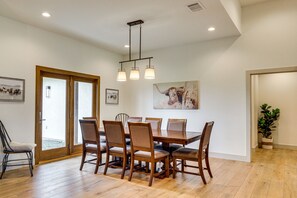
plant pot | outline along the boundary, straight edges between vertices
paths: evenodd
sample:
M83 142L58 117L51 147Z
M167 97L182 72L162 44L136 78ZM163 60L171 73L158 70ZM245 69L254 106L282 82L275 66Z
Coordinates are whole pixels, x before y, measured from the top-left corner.
M262 138L262 148L265 149L273 149L273 138Z

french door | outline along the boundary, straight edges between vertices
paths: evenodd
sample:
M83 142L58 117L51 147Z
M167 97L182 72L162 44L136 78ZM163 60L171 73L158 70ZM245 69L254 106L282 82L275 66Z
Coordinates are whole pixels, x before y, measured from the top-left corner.
M82 137L79 122L83 117L99 117L99 96L100 78L96 76L61 70L37 66L36 69L36 116L35 121L36 135L35 137L37 145L35 154L36 162L53 159L81 152Z

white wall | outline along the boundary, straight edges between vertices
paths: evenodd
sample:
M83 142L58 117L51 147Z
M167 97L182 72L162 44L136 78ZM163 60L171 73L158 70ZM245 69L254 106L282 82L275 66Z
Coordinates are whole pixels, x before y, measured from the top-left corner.
M242 13L242 36L222 39L165 49L161 49L145 53L144 56L154 56L153 63L155 65L157 78L153 81L142 80L135 82L128 82L126 88L126 92L130 93L125 99L125 107L126 112L133 115L152 116L164 117L163 129L166 124L166 119L170 117L183 118L188 118L188 130L201 130L205 121L214 120L215 124L212 137L210 150L214 156L243 160L248 160L247 129L246 116L247 112L246 105L246 71L255 69L293 66L297 66L297 14L296 10L297 6L297 1L293 0L283 0L281 1L273 1L243 8ZM185 80L200 80L200 109L196 111L164 110L154 110L152 106L152 83L182 81Z
M297 124L296 120L297 104L297 72L293 72L291 73L283 73L275 74L259 75L259 101L260 105L266 103L272 106L272 108L279 108L281 112L280 117L278 124L277 130L272 133L274 140L274 144L289 146L297 146Z
M35 65L41 65L69 70L101 76L101 119L113 119L116 114L122 111L121 107L122 103L120 101L120 105L105 105L104 97L105 88L115 88L121 90L123 85L116 82L116 77L118 66L118 61L122 59L122 56L116 54L72 39L49 32L21 23L2 17L0 17L0 76L21 78L26 80L26 97L24 103L0 102L0 118L5 125L11 136L15 141L28 142L34 142L35 133L34 128L35 118Z

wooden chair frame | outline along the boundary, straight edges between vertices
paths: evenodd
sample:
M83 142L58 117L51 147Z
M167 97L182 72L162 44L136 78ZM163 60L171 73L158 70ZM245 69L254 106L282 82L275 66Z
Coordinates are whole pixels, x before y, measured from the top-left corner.
M107 171L110 161L109 159L111 155L112 156L119 157L123 159L123 163L122 170L121 179L123 179L125 174L126 167L128 162L128 160L130 153L127 152L126 142L125 137L125 133L122 122L120 121L103 121L103 122L105 133L109 133L108 128L107 130L107 125L111 124L120 126L120 128L122 135L122 143L113 143L109 141L108 136L107 134L106 137L106 147L107 145L106 154L106 160L104 172L104 175L106 175ZM116 147L123 148L123 153L115 152L109 149L114 148L112 147ZM113 132L112 130L111 134Z
M80 167L80 172L83 168L85 162L86 163L94 164L93 161L96 161L95 166L96 164L96 167L94 173L95 174L97 174L99 167L100 166L105 165L105 163L102 163L102 153L105 153L105 151L101 151L100 140L100 136L98 131L96 131L96 140L91 141L89 140L85 140L83 134L82 137L83 141L82 146L83 147L81 164ZM79 120L80 124L81 125L85 123L93 123L94 127L94 130L98 130L98 128L97 121L93 119L87 119L83 120ZM87 153L96 154L97 157L93 159L85 161ZM87 144L93 144L97 146L96 151L87 148ZM82 133L84 133L83 130L83 128L81 128Z
M169 155L163 157L157 158L155 158L155 154L154 147L152 131L150 123L133 123L129 122L128 125L131 136L131 157L130 172L129 179L127 180L131 181L134 170L134 160L144 161L147 162L151 163L150 177L149 182L149 186L151 186L152 185L153 177L164 173L165 172L156 173L155 175L155 166L156 162L163 161L165 162L165 165L166 177L169 177ZM134 126L141 126L146 127L148 128L150 143L150 148L143 147L139 146L134 146L133 141L133 128L132 130L130 129ZM149 152L151 153L150 158L146 157L135 156L135 152L137 152L138 151L144 151Z
M212 122L207 122L204 127L201 138L199 146L198 154L197 158L189 158L188 156L180 157L176 158L173 152L173 178L177 177L176 176L176 172L180 172L190 174L197 175L201 176L202 179L204 184L206 184L206 181L203 170L207 170L211 178L213 178L213 176L210 168L209 159L209 143L211 132L214 124L213 120ZM198 166L194 166L188 165L186 166L193 168L197 168L199 169L199 173L190 172L182 170L182 171L177 170L177 165L176 161L177 159L193 161L198 162ZM205 158L206 168L203 168L203 165L202 162ZM178 151L179 150L175 151L178 152Z

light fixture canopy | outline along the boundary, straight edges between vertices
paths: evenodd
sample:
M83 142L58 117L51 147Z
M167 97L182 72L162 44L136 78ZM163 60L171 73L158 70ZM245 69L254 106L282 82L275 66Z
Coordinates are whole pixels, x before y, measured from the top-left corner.
M130 79L133 80L139 80L139 75L140 77L139 70L136 66L136 62L138 61L149 60L149 65L145 72L145 79L154 79L155 77L155 75L154 68L150 66L152 65L150 63L152 58L154 57L148 57L142 58L141 55L141 46L142 36L141 38L142 33L142 29L141 24L145 23L142 21L144 20L135 20L137 21L128 22L127 25L129 25L129 45L127 45L127 47L129 46L129 60L122 61L118 62L121 64L121 70L119 71L118 76L120 75L119 73L124 71L123 70L122 67L123 63L134 62L134 67L132 67L132 69L130 73ZM139 39L140 37L139 46L139 58L133 59L131 59L131 52L132 48L131 41L131 27L138 25L139 25ZM125 74L120 74L122 75L124 75ZM124 46L126 47L126 45Z

